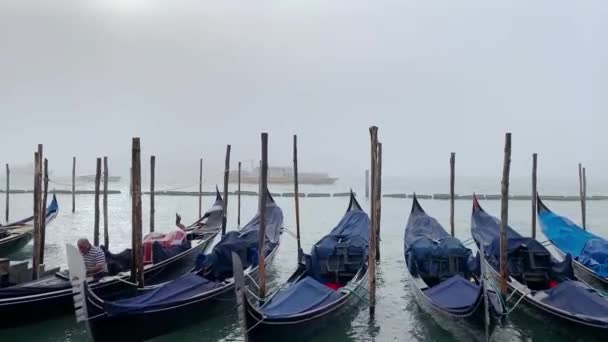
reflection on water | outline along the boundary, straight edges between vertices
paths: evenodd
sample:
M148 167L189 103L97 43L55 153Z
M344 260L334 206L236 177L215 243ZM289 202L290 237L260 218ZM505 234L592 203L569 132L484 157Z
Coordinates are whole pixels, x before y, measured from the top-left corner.
M403 246L403 232L411 203L410 200L385 198L382 203L381 260L378 270L375 320L370 320L368 308L363 304L316 333L312 341L471 341L471 332L460 327L445 329L445 322L439 324L417 306L410 292L404 269ZM60 209L59 216L47 229L46 263L48 267L65 265L64 243L74 243L79 236L92 237L94 213L93 196L81 195L77 196L77 211L73 215L70 210L71 196L58 194ZM519 312L523 305L500 327L494 331L493 341L589 341L594 337L589 334L583 335L580 329L567 328L543 318L535 318L526 312ZM231 302L200 314L200 323L159 338L154 341L241 341L237 320L237 314ZM309 251L313 244L337 224L347 207L348 198L305 198L300 201L302 241L303 249ZM0 331L0 341L87 341L84 326L76 323L72 314L27 326ZM109 196L110 247L114 253L130 246L130 199L126 191L128 184L123 188L123 194ZM194 197L160 197L156 198L156 227L159 232L173 227L176 212L181 213L185 223L194 220L198 213L198 199ZM296 268L296 241L288 234L283 234L281 245L275 259L268 269L268 284L271 289L282 284ZM601 236L608 236L608 202L589 201L588 206L588 220L590 229ZM523 201L512 201L510 205L510 225L527 235L530 219L530 203ZM469 231L471 203L467 201L456 201L456 236L464 241L471 236ZM449 201L423 201L424 209L447 227L449 220ZM15 218L29 216L31 209L31 195L12 195L11 200L11 216ZM551 202L551 208L576 220L581 216L576 202ZM277 197L276 201L283 208L286 225L293 231L295 226L292 198ZM242 222L246 222L256 211L258 198L243 196L242 201ZM236 229L236 197L231 197L229 204L228 229ZM500 201L484 201L483 207L491 213L499 213ZM30 260L32 248L31 244L15 255L15 259ZM148 197L143 196L144 227L148 227ZM277 192L292 191L289 186L270 189ZM213 197L203 197L204 205L211 206ZM322 192L326 189L306 188L308 192ZM369 204L362 198L358 198L365 208ZM330 190L344 191L347 187ZM398 188L395 192L410 190ZM4 199L0 196L0 208Z

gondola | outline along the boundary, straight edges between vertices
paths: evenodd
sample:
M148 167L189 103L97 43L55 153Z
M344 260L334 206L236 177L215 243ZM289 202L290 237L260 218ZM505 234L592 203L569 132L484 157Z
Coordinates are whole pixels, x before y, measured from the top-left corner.
M25 282L17 284L10 282L0 289L0 328L8 327L25 324L35 320L42 320L54 317L55 315L68 313L73 310L72 291L67 270L60 272L55 270L41 274L39 280ZM218 192L213 206L198 223L199 232L197 236L189 236L190 241L188 248L161 261L144 265L144 275L146 281L156 280L165 273L173 270L178 267L183 267L184 261L191 260L201 251L205 251L220 231L223 214L222 207L222 199ZM95 290L97 295L107 298L112 298L132 289L128 281L130 277L130 249L118 254L113 254L106 251L106 258L110 271L110 275L90 283L89 287Z
M236 289L240 321L244 331L250 341L275 341L304 339L315 331L333 322L356 304L368 297L368 247L370 224L369 216L363 211L351 192L349 207L344 216L333 230L314 245L309 255L302 253L296 270L285 284L265 299L261 306L257 298L241 282ZM240 268L235 267L235 272Z
M8 224L4 226L0 226L0 257L4 257L18 251L28 244L33 237L33 226L34 216L22 220ZM53 193L53 197L51 202L46 209L46 225L49 225L57 216L59 208L56 197Z
M509 298L515 305L525 305L547 318L552 318L567 326L586 329L600 333L608 333L608 300L586 284L579 282L573 272L570 254L561 263L552 258L551 254L540 242L528 237L524 237L507 225L506 230L507 242L507 279ZM479 247L484 249L484 253L481 257L481 262L487 266L489 277L496 288L500 287L499 265L500 255L500 221L483 210L476 198L474 198L471 225L471 230L473 238Z
M471 250L467 248L456 238L449 235L437 220L427 214L423 209L414 194L411 212L406 226L404 238L404 247L406 267L409 277L409 285L419 306L441 326L448 330L453 326L452 322L473 328L473 330L488 327L488 338L505 311L502 303L494 290L484 289L483 278L476 275L478 269L477 260L473 255ZM487 302L483 296L487 296Z
M144 290L139 295L110 301L102 299L84 278L85 272L82 258L75 247L68 245L67 251L70 271L77 277L72 278L77 321L85 322L92 341L133 340L137 341L156 337L203 320L207 317L214 305L230 302L234 302L234 280L232 272L232 253L236 251L245 264L247 274L253 276L257 273L258 234L260 225L260 218L258 213L249 223L239 230L228 232L209 254L199 254L196 267L190 272L174 280ZM272 261L280 244L283 221L283 215L280 207L270 198L265 209L266 231L266 262Z
M583 229L567 218L554 213L541 201L540 196L537 196L537 207L539 222L542 230L544 234L562 257L569 253L573 258L572 261L575 275L592 286L602 290L608 290L608 241Z

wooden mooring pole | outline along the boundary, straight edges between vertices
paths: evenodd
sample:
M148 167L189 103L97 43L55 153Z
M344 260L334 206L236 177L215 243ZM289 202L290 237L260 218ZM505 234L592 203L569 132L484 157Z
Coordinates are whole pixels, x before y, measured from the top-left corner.
M94 246L99 246L99 233L100 213L99 196L100 192L101 172L101 158L97 158L96 161L95 189L94 210Z
M264 299L266 292L265 252L266 222L266 204L268 195L267 184L268 160L267 156L268 150L268 133L261 133L261 156L260 181L259 204L259 208L260 228L259 233L258 256L259 263L258 274L259 298Z
M535 239L536 237L537 215L537 195L538 197L537 190L537 153L533 153L532 158L532 192L531 196L532 200L532 211L531 215L532 223L532 238Z
M376 234L376 241L375 260L380 262L380 247L381 217L381 209L382 187L382 143L378 142L377 169L377 175L376 200L376 212L377 210L376 218L377 222L376 225L377 229Z
M503 296L508 296L507 279L507 238L506 231L508 224L508 207L509 185L509 178L511 158L511 133L506 133L505 141L504 156L503 173L501 191L501 210L500 233L500 285Z
M297 144L297 135L293 135L293 162L294 168L293 166L294 172L294 194L296 225L297 252L298 264L301 260L301 257L303 253L301 246L300 231L300 223L299 200L299 195L298 172Z
M227 145L226 151L225 164L224 177L223 200L223 209L222 232L223 237L226 233L227 220L228 198L228 187L229 181L230 159L231 145Z
M46 210L48 194L48 180L49 182L48 173L48 160L44 157L44 169L43 188L43 192L41 208L41 214L42 216L40 222L41 222L40 229L40 264L43 265L44 263L44 251L45 247L46 227Z
M204 159L200 158L199 163L199 187L198 202L199 220L202 216L202 190L203 170L203 160Z
M455 152L452 152L450 158L450 232L452 236L455 236L455 220L454 216L455 196Z
M370 171L371 170L367 169L365 171L365 195L366 199L369 199L370 185L369 186Z
M587 190L586 173L586 169L587 168L583 167L583 197L582 195L583 201L583 207L582 211L583 215L583 226L586 231L587 225L586 212L587 194Z
M33 200L34 220L33 241L34 239L32 266L32 279L34 280L38 279L40 267L40 183L41 177L40 156L39 152L35 152L34 157L34 185Z
M75 189L76 169L76 158L74 155L73 159L72 172L72 213L76 212L75 211L75 195L76 189Z
M377 172L378 136L377 138L378 128L375 126L370 127L371 149L371 207L370 212L371 216L370 225L371 223L369 241L369 257L368 261L369 273L369 308L371 317L375 316L375 301L376 279L376 273L375 268L376 264L375 259L376 246L377 220L377 195L376 197L377 190L376 188L378 184L377 179Z
M6 200L5 207L6 205L5 214L5 221L8 225L9 221L9 210L10 190L10 170L8 162L6 165Z
M241 228L240 227L241 215L241 163L239 160L238 165L238 175L237 196L237 227Z
M154 232L155 228L155 157L153 154L150 158L150 232ZM200 197L200 190L199 193L199 218L200 216L200 204L201 206Z
M580 163L578 164L579 178L579 191L581 207L581 212L582 226L585 231L586 229L586 221L584 203L583 183L583 179L582 164Z
M104 229L104 246L109 250L109 233L108 210L108 182L109 176L108 171L109 173L108 166L108 157L104 155L103 161L104 167L103 176L104 174L103 183L103 207Z
M142 213L141 190L141 155L140 138L136 137L132 142L131 190L132 206L132 253L131 282L137 282L139 287L143 288L144 284L143 261L142 238Z

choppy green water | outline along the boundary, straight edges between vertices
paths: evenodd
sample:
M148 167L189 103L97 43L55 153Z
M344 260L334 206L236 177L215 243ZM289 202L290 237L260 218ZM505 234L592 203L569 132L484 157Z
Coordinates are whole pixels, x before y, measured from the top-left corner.
M367 308L361 306L315 336L315 341L467 341L482 338L482 332L470 331L447 323L449 330L442 329L446 322L439 324L419 309L410 293L404 269L403 250L403 231L412 200L384 198L382 203L381 262L378 268L377 306L375 320L370 321ZM71 199L69 195L59 195L60 215L47 231L47 265L65 265L64 243L74 243L79 236L92 236L94 212L92 196L77 196L77 213L71 214ZM497 341L563 341L588 340L594 337L580 330L561 326L556 323L517 309L503 327L499 327L492 338ZM300 200L303 249L307 250L337 223L347 206L347 198L308 198ZM235 311L228 304L223 312L201 312L201 323L154 340L160 341L229 341L240 340ZM87 341L84 326L76 324L72 314L25 326L0 331L0 341ZM118 251L130 246L130 203L128 193L109 197L111 250ZM193 220L199 210L197 197L156 197L156 230L170 229L173 225L175 212L180 212L186 222ZM296 241L284 233L281 247L276 258L269 269L270 285L276 286L286 279L295 268L296 254ZM608 237L608 202L591 200L588 204L588 226L597 234ZM529 233L531 208L528 201L510 201L510 224L521 232ZM471 201L456 201L456 236L464 240L470 237L469 229ZM429 201L421 201L426 211L437 218L444 226L448 226L449 205L447 201ZM31 207L31 195L11 195L11 217L16 218L28 215ZM547 202L552 209L577 221L581 218L577 202ZM293 203L292 198L276 198L283 210L286 226L295 231ZM241 222L245 223L255 212L257 201L256 197L243 197ZM229 227L236 227L236 196L229 197ZM500 201L484 201L484 208L491 213L498 214ZM385 191L404 192L414 188L411 184L405 189L387 183ZM148 197L144 195L144 228L148 221ZM32 249L30 244L17 257L27 258ZM203 208L212 205L213 197L203 197ZM277 192L291 191L290 186L270 189ZM323 191L324 188L304 187L304 191ZM368 203L359 195L361 205L368 207ZM341 192L348 188L336 185ZM3 197L0 206L4 206Z

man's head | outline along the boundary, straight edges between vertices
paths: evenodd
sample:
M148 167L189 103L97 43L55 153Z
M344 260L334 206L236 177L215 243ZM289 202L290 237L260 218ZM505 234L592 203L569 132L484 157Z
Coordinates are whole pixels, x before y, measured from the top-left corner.
M86 254L89 250L91 246L87 238L82 238L77 241L77 246L81 254Z

